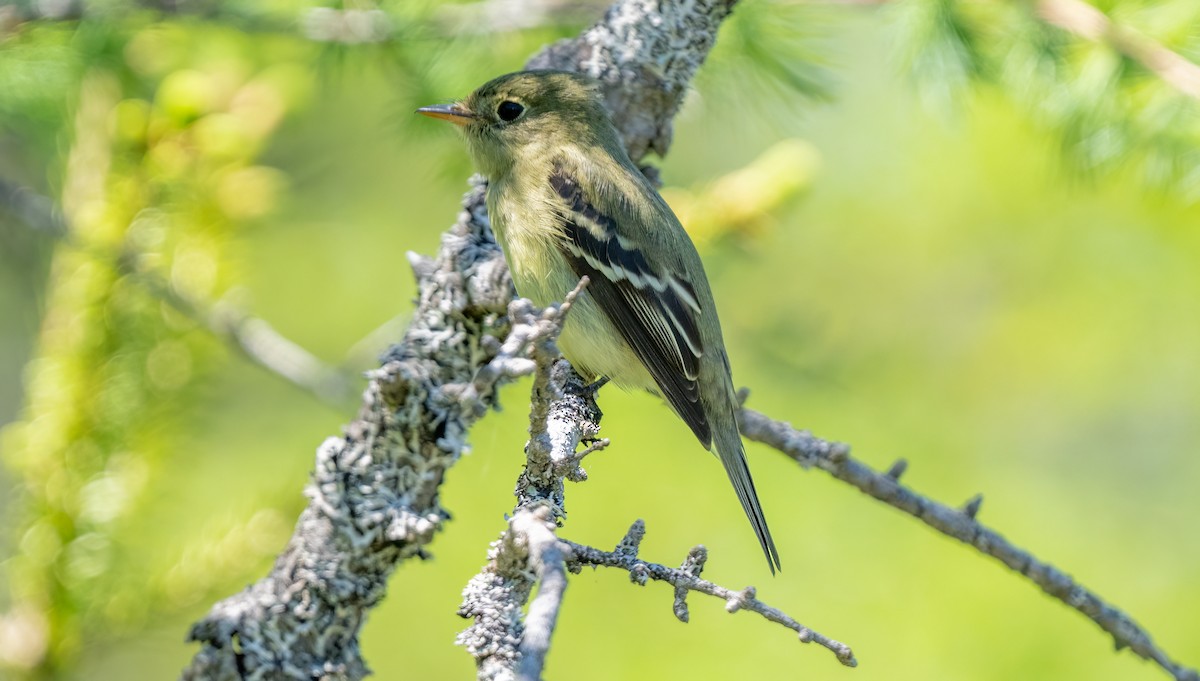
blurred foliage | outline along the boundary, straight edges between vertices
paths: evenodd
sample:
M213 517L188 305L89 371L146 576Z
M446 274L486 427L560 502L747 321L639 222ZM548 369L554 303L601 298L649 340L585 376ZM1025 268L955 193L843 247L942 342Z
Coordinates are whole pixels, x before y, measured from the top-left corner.
M4 431L4 462L20 482L15 555L3 566L11 587L8 628L23 631L19 646L5 646L2 657L52 678L71 665L84 637L139 627L153 612L144 576L119 567L137 561L121 540L129 518L141 512L145 489L154 485L160 458L174 447L172 395L188 387L204 370L213 346L203 329L166 306L138 278L152 271L185 299L209 300L235 280L226 248L237 225L268 213L286 184L280 172L253 162L288 110L304 100L307 86L285 43L257 40L220 26L152 24L136 27L86 22L79 26L39 25L12 37L21 63L6 72L20 86L6 92L3 108L23 113L13 117L13 132L46 123L67 148L56 183L72 247L58 249L52 264L36 357L27 367L24 418ZM59 93L73 80L77 92L58 114L33 83L41 79ZM58 64L53 56L64 49L75 54ZM25 138L41 148L46 133Z
M714 97L726 97L725 103L734 102L749 90L763 96L773 96L783 101L799 102L826 99L830 96L832 75L828 68L826 52L828 45L821 40L826 25L822 13L800 3L776 2L752 2L739 5L736 9L736 18L723 26L706 67L696 77L697 86Z
M1104 2L1100 6L1113 22L1097 40L1086 40L1047 21L1046 14L1054 10L1088 27L1096 18L1080 13L1064 0L1025 0L1018 2L967 2L960 0L900 0L894 9L901 23L900 44L927 100L942 109L964 102L961 90L977 82L997 87L1031 113L1035 120L1058 133L1064 150L1083 173L1098 174L1134 167L1148 185L1180 193L1186 200L1200 202L1200 66L1200 4L1189 0ZM1171 67L1132 58L1126 46L1132 41L1142 44L1146 39L1191 60L1193 88L1189 95L1167 81L1154 68L1166 70Z
M693 240L702 251L713 239L738 238L754 240L775 225L773 215L804 189L808 188L819 168L819 154L812 145L801 139L791 138L778 142L744 167L720 177L698 188L664 187L661 193L682 223L686 225Z
M1172 653L1195 665L1200 545L1187 538L1195 519L1200 383L1198 120L1195 104L1105 42L1090 42L1044 22L1033 3L909 0L880 9L748 0L733 14L679 119L663 192L704 250L739 382L754 386L753 405L852 444L878 466L908 456L912 483L946 500L986 491L983 518L1132 610ZM173 675L191 653L181 634L215 600L261 575L288 535L315 446L348 418L229 354L201 324L163 303L156 285L197 304L234 299L334 365L374 329L408 310L413 288L403 252L433 252L471 169L457 139L410 111L457 97L582 25L578 8L489 32L479 5L418 2L134 4L111 1L0 5L0 177L54 197L70 234L53 245L0 208L0 319L0 377L25 368L20 406L0 391L0 453L5 500L0 603L0 676L103 679ZM723 477L666 411L644 396L604 391L605 429L615 446L591 463L592 480L572 490L570 537L608 546L640 515L649 521L646 557L668 560L703 540L715 555L706 573L735 587L752 575L763 596L817 629L854 644L864 667L849 673L773 628L696 603L688 628L670 618L668 592L632 590L620 575L598 573L573 579L549 673L580 678L741 677L751 660L764 677L803 672L889 678L1159 678L1129 655L1113 656L1090 625L974 555L780 460L752 451L761 496L783 540L784 576L768 584ZM473 435L477 452L454 470L444 493L455 516L429 562L405 566L363 637L368 660L382 677L468 677L470 659L452 646L457 596L503 522L523 436L523 385L510 389L510 410L483 423ZM1200 52L1196 3L1120 1L1100 7L1112 18L1195 60ZM955 116L954 128L916 106L893 76L894 47L908 55L925 101ZM681 509L655 479L706 500Z

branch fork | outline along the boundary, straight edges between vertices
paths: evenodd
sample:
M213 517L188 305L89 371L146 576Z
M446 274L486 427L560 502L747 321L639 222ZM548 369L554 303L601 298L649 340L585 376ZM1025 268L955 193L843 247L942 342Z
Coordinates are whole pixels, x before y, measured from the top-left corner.
M426 548L447 515L438 502L443 475L466 448L466 434L473 423L495 405L496 388L510 378L534 374L534 396L526 467L517 484L517 507L503 535L490 546L487 565L467 585L460 614L475 620L458 638L476 660L479 679L538 679L566 586L565 571L579 572L584 565L625 569L633 582L664 581L673 586L675 617L688 621L687 595L694 590L724 600L729 611L748 610L796 631L800 641L825 646L849 667L857 663L849 647L825 637L757 599L752 587L736 592L700 578L708 553L698 545L677 569L643 561L637 555L646 527L638 520L611 553L556 537L565 515L563 479L584 480L581 459L608 444L596 439L601 415L589 387L549 348L565 306L541 311L513 298L511 279L487 221L484 181L474 178L455 225L445 234L437 258L409 257L421 291L411 325L370 378L358 417L320 447L307 507L270 573L257 583L219 603L192 630L190 639L202 643L182 679L363 678L369 672L358 648L358 633L371 608L382 600L389 575L403 559L429 557ZM636 164L650 151L665 155L671 140L671 121L734 0L619 0L600 22L576 38L557 42L534 57L526 66L584 72L600 80L613 118ZM900 484L903 462L880 474L850 457L847 445L828 442L746 409L741 414L742 433L788 454L804 468L818 468L1005 563L1102 626L1118 644L1160 664L1179 681L1200 681L1195 671L1173 662L1134 621L1061 572L1013 545L974 519L979 503L956 509L933 501ZM527 617L521 612L540 583Z
M629 572L632 582L642 585L651 580L666 582L674 587L673 613L682 622L688 622L690 615L686 599L689 592L696 592L719 598L725 602L727 612L733 613L743 610L756 613L768 620L798 632L798 640L803 643L816 643L830 650L843 665L850 667L858 666L850 646L820 634L800 623L785 613L760 601L753 585L738 591L724 587L699 577L709 556L704 546L697 546L691 549L679 568L672 568L659 564L644 561L637 557L636 546L645 530L643 521L637 520L615 551L610 552L567 541L573 558L568 561L568 568L577 573L583 566L619 568ZM636 541L629 541L629 537L637 537Z
M638 556L646 525L636 520L612 552L558 538L556 531L565 517L564 479L586 479L579 464L585 456L608 445L608 440L596 440L601 414L594 401L595 391L559 356L555 342L571 303L587 283L585 278L562 305L539 311L523 300L509 306L514 328L490 366L522 360L535 366L530 421L530 438L525 448L526 464L516 485L517 505L505 531L491 546L486 566L465 587L459 615L475 620L457 639L476 659L479 680L514 679L533 681L540 679L567 585L566 572L579 573L584 566L626 569L632 582L643 586L652 579L674 585L673 613L682 622L689 622L687 596L693 590L723 599L729 613L748 609L798 632L800 642L816 642L830 649L847 667L858 664L848 646L813 632L784 613L759 601L754 586L734 591L699 578L709 555L704 546L694 546L678 569L640 560ZM528 600L528 613L523 619L520 612Z

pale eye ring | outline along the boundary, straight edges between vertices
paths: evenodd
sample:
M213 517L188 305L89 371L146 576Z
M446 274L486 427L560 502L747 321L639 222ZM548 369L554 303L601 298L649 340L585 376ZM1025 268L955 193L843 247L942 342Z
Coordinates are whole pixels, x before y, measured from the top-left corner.
M497 115L502 121L509 122L514 121L524 113L525 109L522 105L514 101L504 101L499 104L497 108Z

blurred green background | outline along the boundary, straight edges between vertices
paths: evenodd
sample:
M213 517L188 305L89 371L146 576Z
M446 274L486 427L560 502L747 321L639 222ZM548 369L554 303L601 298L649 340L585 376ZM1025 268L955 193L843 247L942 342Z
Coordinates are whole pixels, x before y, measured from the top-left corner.
M856 455L877 468L908 458L907 484L951 505L984 492L981 520L1125 609L1182 663L1200 665L1200 419L1200 108L1118 52L1039 23L1031 6L922 0L879 8L748 1L731 18L676 122L676 144L662 164L666 195L697 236L719 304L737 382L752 388L751 406L852 446ZM166 299L251 313L331 365L359 373L400 329L415 292L404 252L432 253L454 216L471 167L451 130L410 114L414 106L448 100L521 63L544 42L574 34L602 10L548 15L536 26L475 35L435 2L319 10L212 3L185 12L101 2L57 19L27 5L0 5L0 176L10 190L0 216L0 481L0 678L114 679L175 677L196 649L182 638L213 601L261 577L290 534L317 445L354 415L354 398L324 402L252 364ZM675 565L695 543L710 547L706 577L733 588L755 583L762 599L855 649L861 667L845 670L831 655L752 615L726 616L722 603L693 597L691 624L674 621L669 587L632 587L623 573L587 571L572 579L549 662L548 678L1164 679L1162 670L1113 645L1095 625L997 564L827 477L752 444L748 455L785 567L771 579L722 471L663 405L611 388L600 394L610 449L589 459L590 481L569 488L566 538L607 548L638 518L648 522L643 558ZM506 388L503 412L486 417L442 490L454 517L431 547L435 560L403 564L362 634L365 657L380 678L470 678L473 662L454 642L460 592L505 524L527 425L528 382ZM1195 61L1200 55L1200 10L1192 3L1108 2L1101 9ZM35 195L51 197L70 236L57 236Z

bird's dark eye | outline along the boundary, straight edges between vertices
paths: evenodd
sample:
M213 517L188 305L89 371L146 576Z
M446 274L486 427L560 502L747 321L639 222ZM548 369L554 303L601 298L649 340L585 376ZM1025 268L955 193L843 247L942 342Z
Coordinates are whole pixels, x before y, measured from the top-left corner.
M512 101L505 101L500 103L497 109L497 114L501 120L508 122L514 121L525 111L524 107L519 103Z

